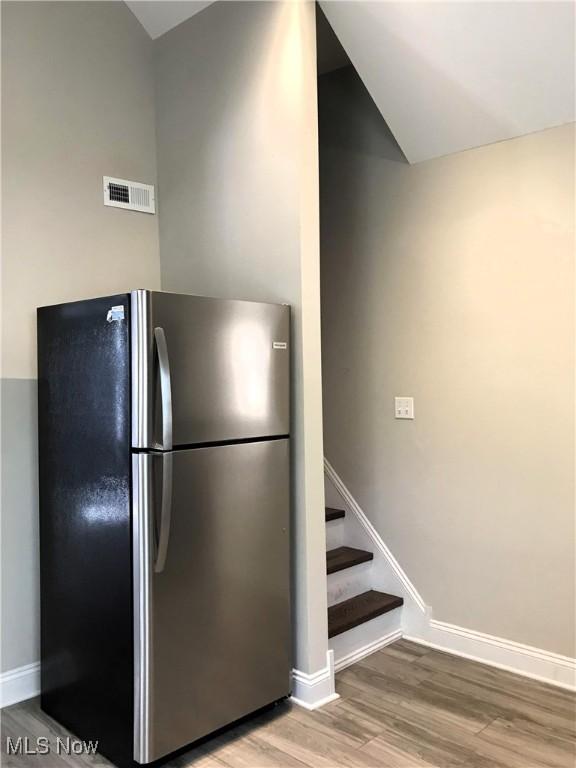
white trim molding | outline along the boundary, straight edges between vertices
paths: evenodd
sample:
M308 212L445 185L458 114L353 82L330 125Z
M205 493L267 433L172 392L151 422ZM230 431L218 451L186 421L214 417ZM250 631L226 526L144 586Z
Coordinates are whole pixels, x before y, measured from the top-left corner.
M407 639L426 646L521 675L569 690L576 690L576 659L495 636L432 619L427 630L420 636L406 636Z
M292 671L293 690L291 700L296 704L308 710L315 710L334 700L338 699L339 695L335 691L334 668L334 658L333 653L330 649L327 653L327 665L316 673L309 674L296 669Z
M353 651L342 657L335 663L335 671L338 672L372 654L380 650L390 644L400 639L403 635L402 629L397 629L385 635L379 639Z
M427 613L427 608L421 596L376 530L328 460L324 457L324 466L326 474L351 511L355 515L376 548L382 553L391 569L402 584L406 591L423 614Z
M40 663L36 662L4 672L0 676L0 707L6 707L24 700L37 696L40 692Z

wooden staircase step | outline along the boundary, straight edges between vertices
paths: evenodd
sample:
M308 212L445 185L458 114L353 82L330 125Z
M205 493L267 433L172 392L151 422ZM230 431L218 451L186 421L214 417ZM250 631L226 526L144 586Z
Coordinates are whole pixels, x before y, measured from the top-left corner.
M327 574L331 574L344 569L349 568L362 563L373 560L373 553L366 551L344 546L328 551L326 555L327 565Z
M325 518L326 522L333 521L345 517L345 511L338 509L326 507L325 510Z
M403 605L403 598L371 590L337 604L328 608L328 626L330 638L340 634Z

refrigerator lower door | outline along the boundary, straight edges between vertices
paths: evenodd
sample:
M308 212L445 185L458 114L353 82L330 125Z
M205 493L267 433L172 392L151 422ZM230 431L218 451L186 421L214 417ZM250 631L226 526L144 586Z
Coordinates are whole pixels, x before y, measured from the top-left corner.
M138 453L133 455L135 656L135 712L134 759L141 763L151 762L257 709L289 694L291 668L289 514L289 441L285 439L177 451L163 454Z

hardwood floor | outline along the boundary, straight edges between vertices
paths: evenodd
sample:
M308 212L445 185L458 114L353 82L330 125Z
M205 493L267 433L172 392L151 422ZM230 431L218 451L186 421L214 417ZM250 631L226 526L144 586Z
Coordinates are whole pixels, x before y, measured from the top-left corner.
M401 640L338 674L336 687L342 698L313 713L286 702L167 763L170 768L223 768L329 768L339 766L382 768L462 768L573 768L576 764L576 694ZM6 756L6 737L47 735L53 740L68 733L41 712L36 699L2 710L2 764L13 768L111 765L104 758L61 756Z

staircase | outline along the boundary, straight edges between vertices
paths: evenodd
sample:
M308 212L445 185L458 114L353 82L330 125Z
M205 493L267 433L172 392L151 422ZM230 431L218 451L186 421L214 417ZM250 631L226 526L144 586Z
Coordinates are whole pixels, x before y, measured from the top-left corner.
M404 598L371 589L364 589L369 571L361 571L361 568L372 561L374 557L373 553L362 549L341 545L328 550L326 558L328 576L339 573L345 580L341 588L344 594L350 590L354 592L353 596L328 606L328 633L330 638L340 635L402 606ZM325 518L327 526L327 537L330 542L329 526L343 520L346 514L344 510L327 507L325 511ZM348 569L351 569L349 578Z

